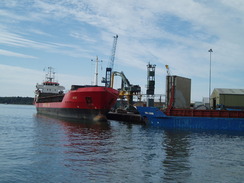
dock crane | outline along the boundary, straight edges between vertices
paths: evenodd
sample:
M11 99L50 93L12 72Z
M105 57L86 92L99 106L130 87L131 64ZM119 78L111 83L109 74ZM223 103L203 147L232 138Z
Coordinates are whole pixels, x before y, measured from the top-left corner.
M165 65L165 67L167 71L167 75L170 76L171 74L170 70L169 65Z
M117 43L118 37L118 35L116 35L115 34L112 48L110 60L110 64L109 67L106 68L106 73L105 78L102 79L102 83L105 83L105 87L111 87L111 81L112 73L114 65L115 56Z
M133 96L135 95L139 95L141 91L141 87L138 85L132 85L126 77L123 72L121 72L113 71L115 57L118 35L116 35L112 38L114 38L113 43L112 50L111 54L109 67L106 68L106 73L105 78L102 79L102 83L105 83L105 87L111 87L113 88L114 81L114 77L116 76L120 76L121 78L121 87L119 90L119 96L121 99L125 97L126 97L128 102L128 106L132 106L133 104Z

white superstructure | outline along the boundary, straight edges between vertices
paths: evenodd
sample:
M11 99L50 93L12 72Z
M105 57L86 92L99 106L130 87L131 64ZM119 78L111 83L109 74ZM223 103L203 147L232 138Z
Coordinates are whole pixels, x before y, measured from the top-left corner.
M54 81L55 77L55 72L51 71L54 69L52 67L48 67L48 73L46 75L46 79L42 84L38 84L37 82L36 88L37 88L36 92L37 94L42 93L61 94L64 92L65 88L64 86L60 86L59 83Z

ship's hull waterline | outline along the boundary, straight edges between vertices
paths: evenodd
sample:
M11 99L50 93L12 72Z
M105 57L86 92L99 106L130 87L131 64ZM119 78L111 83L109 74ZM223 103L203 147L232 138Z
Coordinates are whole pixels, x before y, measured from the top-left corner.
M44 114L53 116L57 117L77 119L84 119L96 121L107 121L106 116L115 103L118 97L118 91L114 89L105 87L94 86L94 87L88 86L84 86L86 87L81 87L70 91L64 95L62 99L60 99L60 95L40 98L37 98L35 103L38 114ZM60 102L56 102L55 103L56 98L61 101ZM54 101L54 102L49 102L50 101Z

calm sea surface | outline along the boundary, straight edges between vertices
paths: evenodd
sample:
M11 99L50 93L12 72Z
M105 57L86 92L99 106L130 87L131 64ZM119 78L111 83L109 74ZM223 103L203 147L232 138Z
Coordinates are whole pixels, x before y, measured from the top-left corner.
M138 182L166 182L198 183L202 182L227 183L239 183L244 182L244 134L240 134L220 132L172 131L114 121L110 121L104 124L83 122L80 123L37 115L34 106L12 105L6 105L0 104L0 183L23 183L21 182L46 183L78 183L91 182L106 183L110 182L117 183L123 182L127 183Z

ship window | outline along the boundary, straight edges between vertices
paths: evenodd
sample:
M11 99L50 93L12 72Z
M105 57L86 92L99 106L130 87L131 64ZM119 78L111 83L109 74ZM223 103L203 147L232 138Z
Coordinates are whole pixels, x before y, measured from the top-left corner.
M90 97L86 97L86 103L88 104L92 104L92 98Z

